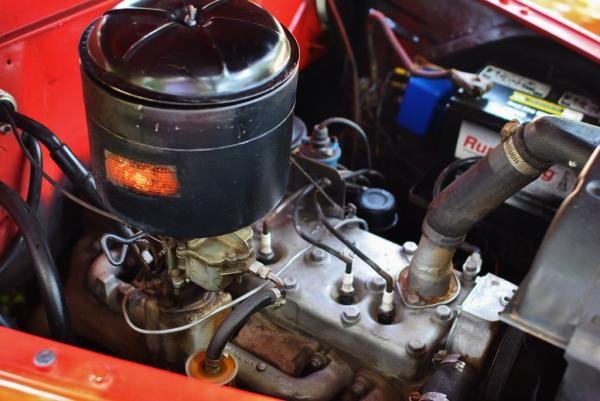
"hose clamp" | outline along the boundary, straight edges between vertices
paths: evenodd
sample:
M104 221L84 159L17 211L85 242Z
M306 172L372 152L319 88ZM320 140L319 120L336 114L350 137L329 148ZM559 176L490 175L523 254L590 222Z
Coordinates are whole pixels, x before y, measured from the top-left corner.
M284 305L285 305L286 302L284 293L278 288L273 287L275 288L271 288L271 290L275 295L276 299L272 306L275 310L276 309Z
M538 177L542 172L527 162L521 155L518 151L514 143L513 136L511 136L503 141L504 152L509 162L521 175L529 177Z

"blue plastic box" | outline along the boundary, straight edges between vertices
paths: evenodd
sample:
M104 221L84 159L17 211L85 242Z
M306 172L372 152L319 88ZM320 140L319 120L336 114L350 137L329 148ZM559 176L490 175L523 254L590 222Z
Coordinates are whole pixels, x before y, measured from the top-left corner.
M400 105L396 119L398 125L409 130L413 133L420 136L426 135L435 124L442 117L445 105L454 92L455 87L451 80L446 78L438 79L431 79L419 77L411 77L408 82L402 102Z

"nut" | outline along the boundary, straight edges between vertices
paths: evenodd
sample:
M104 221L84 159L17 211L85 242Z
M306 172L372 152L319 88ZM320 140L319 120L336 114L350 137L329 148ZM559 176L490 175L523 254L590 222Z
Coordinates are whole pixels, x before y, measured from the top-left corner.
M446 305L438 305L435 309L435 317L440 320L445 321L449 321L452 317L452 309Z
M403 243L402 247L405 254L409 256L413 255L417 250L418 246L415 242L410 241L406 241L408 242Z
M286 290L292 290L296 289L298 285L297 280L294 276L284 276L283 279L284 286Z
M407 352L411 355L416 356L421 355L425 352L426 348L424 342L419 339L415 338L413 338L408 341L406 348L407 346Z
M327 258L327 254L323 249L317 248L315 247L310 253L310 259L315 262L322 262L326 260Z
M368 282L367 286L370 291L376 292L380 292L384 290L386 286L386 282L384 278L379 276L373 278Z
M342 311L341 318L344 323L352 324L357 322L360 318L360 310L355 306L348 306Z

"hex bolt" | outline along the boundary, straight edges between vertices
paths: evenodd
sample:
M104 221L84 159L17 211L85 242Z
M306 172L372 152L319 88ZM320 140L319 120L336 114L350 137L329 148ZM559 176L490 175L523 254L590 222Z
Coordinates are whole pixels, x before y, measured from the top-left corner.
M310 367L314 370L319 370L326 366L328 361L325 356L321 353L319 352L315 352L311 357L309 363Z
M413 338L408 341L406 348L407 346L407 351L410 355L417 356L421 355L425 352L426 348L424 342L419 339L415 338Z
M402 247L404 252L407 256L410 256L414 254L417 250L418 246L415 242L410 241L406 241L408 242L403 243Z
M52 366L56 361L56 355L54 351L48 349L44 349L35 354L33 362L36 367L41 368L48 368Z
M266 371L267 365L265 364L267 363L261 362L256 365L256 370L260 372L262 372Z
M360 318L360 310L355 306L348 306L342 311L341 318L343 322L349 324L353 324L357 322Z
M452 317L452 309L446 305L438 305L435 309L434 313L436 318L442 321L447 321L451 319Z
M382 277L378 276L373 278L368 282L367 286L370 291L376 292L380 292L384 290L386 285L386 280Z
M321 262L326 260L327 256L326 252L323 250L319 248L314 248L310 253L310 259L315 262Z
M466 363L463 361L457 361L454 366L457 371L462 373L464 370L466 366Z
M294 276L284 276L283 278L283 282L286 290L294 290L296 289L298 285L297 280Z
M374 386L372 382L366 378L362 376L357 376L354 381L350 388L350 392L358 399L364 398L362 396L366 395L369 391L373 389Z

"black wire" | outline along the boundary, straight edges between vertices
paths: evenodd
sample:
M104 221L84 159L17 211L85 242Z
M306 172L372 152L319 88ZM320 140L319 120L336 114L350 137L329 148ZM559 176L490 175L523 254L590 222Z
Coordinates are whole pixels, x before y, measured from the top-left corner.
M385 180L385 176L380 172L378 170L370 169L361 169L354 171L350 171L346 173L342 172L340 177L344 180L347 180L364 175L369 175L377 177L381 179L382 181Z
M343 243L356 255L368 265L386 281L386 292L393 292L393 279L391 275L384 270L376 263L361 251L329 222L322 209L319 203L318 198L319 193L315 191L313 202L314 200L314 205L320 219L327 229L339 240Z
M74 154L67 145L62 142L51 130L38 122L24 115L10 110L0 102L0 111L3 111L11 126L13 133L26 157L30 160L31 164L39 170L42 177L67 198L82 207L113 221L115 230L122 236L129 237L134 236L133 231L125 221L109 212L107 207L98 193L93 176L91 174ZM72 183L82 191L84 195L91 203L84 201L61 186L47 174L43 170L42 166L38 164L29 152L17 131L17 127L22 129L37 139L48 148L53 159ZM141 251L137 244L131 244L137 261L146 268L150 267L141 255Z
M295 203L292 215L292 220L294 228L297 234L303 239L314 246L319 248L332 255L341 261L346 264L346 273L352 273L352 258L349 257L320 241L313 238L302 230L299 219L299 210L307 195L314 190L315 186L313 184L306 186L296 200Z
M368 136L364 130L360 125L353 121L342 117L330 117L320 122L316 127L319 129L325 128L333 124L340 124L350 128L352 132L358 136L362 141L365 148L365 155L368 169L373 169L371 148Z
M24 238L31 255L36 276L51 333L57 340L69 343L74 343L74 337L65 300L63 294L59 276L41 225L34 211L22 200L18 194L4 183L0 181L0 204L17 226Z
M470 157L472 158L461 159L455 160L442 170L436 179L433 187L432 194L435 198L443 189L448 183L447 181L461 169L470 167L479 161L482 157Z
M15 280L24 281L21 279L28 279L30 272L19 271L16 267L18 267L17 262L22 256L26 248L24 238L19 232L8 250L4 252L0 260L0 288L6 287L5 283L10 283L13 287L15 284ZM34 165L30 165L28 190L27 197L27 203L34 213L38 212L41 194L42 178L39 170ZM42 166L42 155L41 148L37 140L30 135L24 134L24 141L27 148L38 164Z

